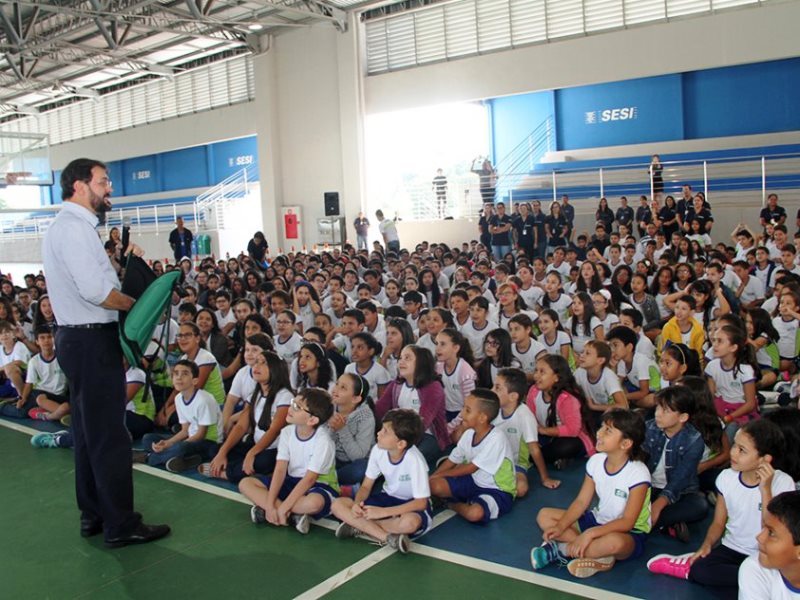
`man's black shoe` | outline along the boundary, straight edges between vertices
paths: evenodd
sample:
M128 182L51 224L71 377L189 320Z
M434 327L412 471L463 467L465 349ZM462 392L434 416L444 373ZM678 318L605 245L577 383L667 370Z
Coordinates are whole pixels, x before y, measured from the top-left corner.
M141 522L132 532L118 537L105 540L105 545L110 548L119 548L127 545L147 543L164 537L171 532L169 525L148 525Z
M80 535L85 538L92 537L103 532L103 524L101 520L95 519L81 518L80 523Z

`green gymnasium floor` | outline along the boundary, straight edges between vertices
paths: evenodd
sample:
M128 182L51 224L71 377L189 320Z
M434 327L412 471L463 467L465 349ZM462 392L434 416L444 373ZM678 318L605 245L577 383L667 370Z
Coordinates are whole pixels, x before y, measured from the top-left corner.
M556 600L582 597L532 584L533 579L579 593L588 589L518 570L505 571L458 554L443 553L435 558L425 547L417 546L419 553L403 556L359 540L337 541L328 527L314 527L305 538L293 530L250 524L248 507L227 490L217 490L183 477L135 471L136 506L150 522L167 522L173 527L173 534L157 543L114 550L104 549L101 536L86 541L78 535L78 516L74 501L72 452L60 450L39 450L30 446L28 429L15 424L13 431L4 420L0 425L0 453L6 466L1 471L0 553L2 597L11 599L44 598L219 598L228 597L284 599L329 597L354 599L435 597L442 598L519 598ZM593 590L592 597L619 597Z

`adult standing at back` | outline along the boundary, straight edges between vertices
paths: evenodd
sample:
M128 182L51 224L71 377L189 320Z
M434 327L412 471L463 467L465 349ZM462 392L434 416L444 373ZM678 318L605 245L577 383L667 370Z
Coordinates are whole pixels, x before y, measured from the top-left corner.
M193 239L193 234L190 230L185 228L182 217L177 217L176 222L176 228L171 231L168 240L173 252L174 257L176 264L184 257L192 258L191 246Z
M491 252L491 242L492 236L490 229L489 221L494 215L493 204L488 203L484 205L483 210L480 216L478 225L480 234L479 238L481 243L486 247L489 252Z
M617 223L617 227L624 225L630 229L634 218L634 209L628 205L628 201L625 196L621 196L620 201L620 205L615 214L615 218ZM611 233L612 229L607 229L607 233Z
M482 162L480 168L475 168L475 163L478 159L473 163L472 172L479 176L479 187L483 203L494 203L495 191L497 177L497 173L490 160L486 157Z
M357 241L357 247L359 250L363 249L368 250L368 233L370 225L369 221L365 216L363 212L359 212L357 217L354 221L354 227L356 231Z
M569 203L569 198L566 194L562 196L561 211L561 215L566 223L568 228L566 234L567 242L568 244L572 240L574 233L574 225L575 213L574 206Z
M385 218L382 211L378 210L376 213L376 217L379 222L379 230L384 240L388 251L399 253L400 247L399 237L397 232L396 223L392 220Z
M126 382L117 323L118 311L129 311L135 300L120 292L120 284L95 229L110 208L111 183L105 164L92 159L78 159L71 162L61 173L63 206L45 235L43 256L50 300L59 325L56 335L56 356L69 382L74 448L77 503L80 511L80 533L84 538L104 533L105 543L109 548L152 541L167 535L170 530L167 525L147 526L133 509L132 455L130 437L124 423L126 399Z
M517 231L517 241L518 247L524 251L528 259L531 260L534 258L536 229L535 222L528 208L529 206L526 202L519 205L520 215L514 220L514 226Z
M496 206L497 213L489 219L489 226L492 237L491 242L493 254L498 262L501 262L506 254L511 251L512 227L512 220L505 210L505 206L503 202L499 202Z

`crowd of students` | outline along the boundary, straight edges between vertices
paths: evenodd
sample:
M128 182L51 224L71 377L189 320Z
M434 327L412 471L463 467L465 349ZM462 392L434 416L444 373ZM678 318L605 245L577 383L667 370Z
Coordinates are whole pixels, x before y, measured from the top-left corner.
M204 259L197 270L187 257L175 265L151 263L156 275L177 268L183 272L168 314L157 327L143 365L127 365L127 426L139 446L131 460L230 481L252 502L251 520L307 530L312 519L335 515L339 539L363 534L406 553L409 540L428 531L434 506L447 506L472 523L486 523L511 511L516 498L560 487L557 472L570 462L585 461L586 478L568 508L543 508L536 517L544 540L530 551L534 569L562 562L575 577L587 577L645 553L648 535L668 535L684 542L713 509L713 519L700 549L682 556L654 556L648 569L736 593L746 598L796 598L800 584L800 472L797 356L800 339L800 265L783 223L766 222L758 235L742 225L720 244L647 222L636 240L624 224L605 237L605 224L590 238L564 229L559 245L528 244L512 216L510 229L489 219L486 226L507 236L502 253L476 240L457 247L424 243L411 250L338 250L277 256L263 269L244 254L227 260ZM46 278L28 276L23 287L0 281L1 415L70 423L67 384L55 358L53 332L57 326L46 295ZM32 442L39 447L69 447L73 441L67 430L35 435Z

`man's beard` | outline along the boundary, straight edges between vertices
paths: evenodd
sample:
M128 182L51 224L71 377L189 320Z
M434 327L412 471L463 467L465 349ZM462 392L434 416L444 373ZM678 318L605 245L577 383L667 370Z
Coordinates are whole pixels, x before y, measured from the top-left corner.
M111 204L109 200L109 196L102 197L93 193L92 192L91 204L98 219L98 224L105 224L106 220L106 213L111 210Z

